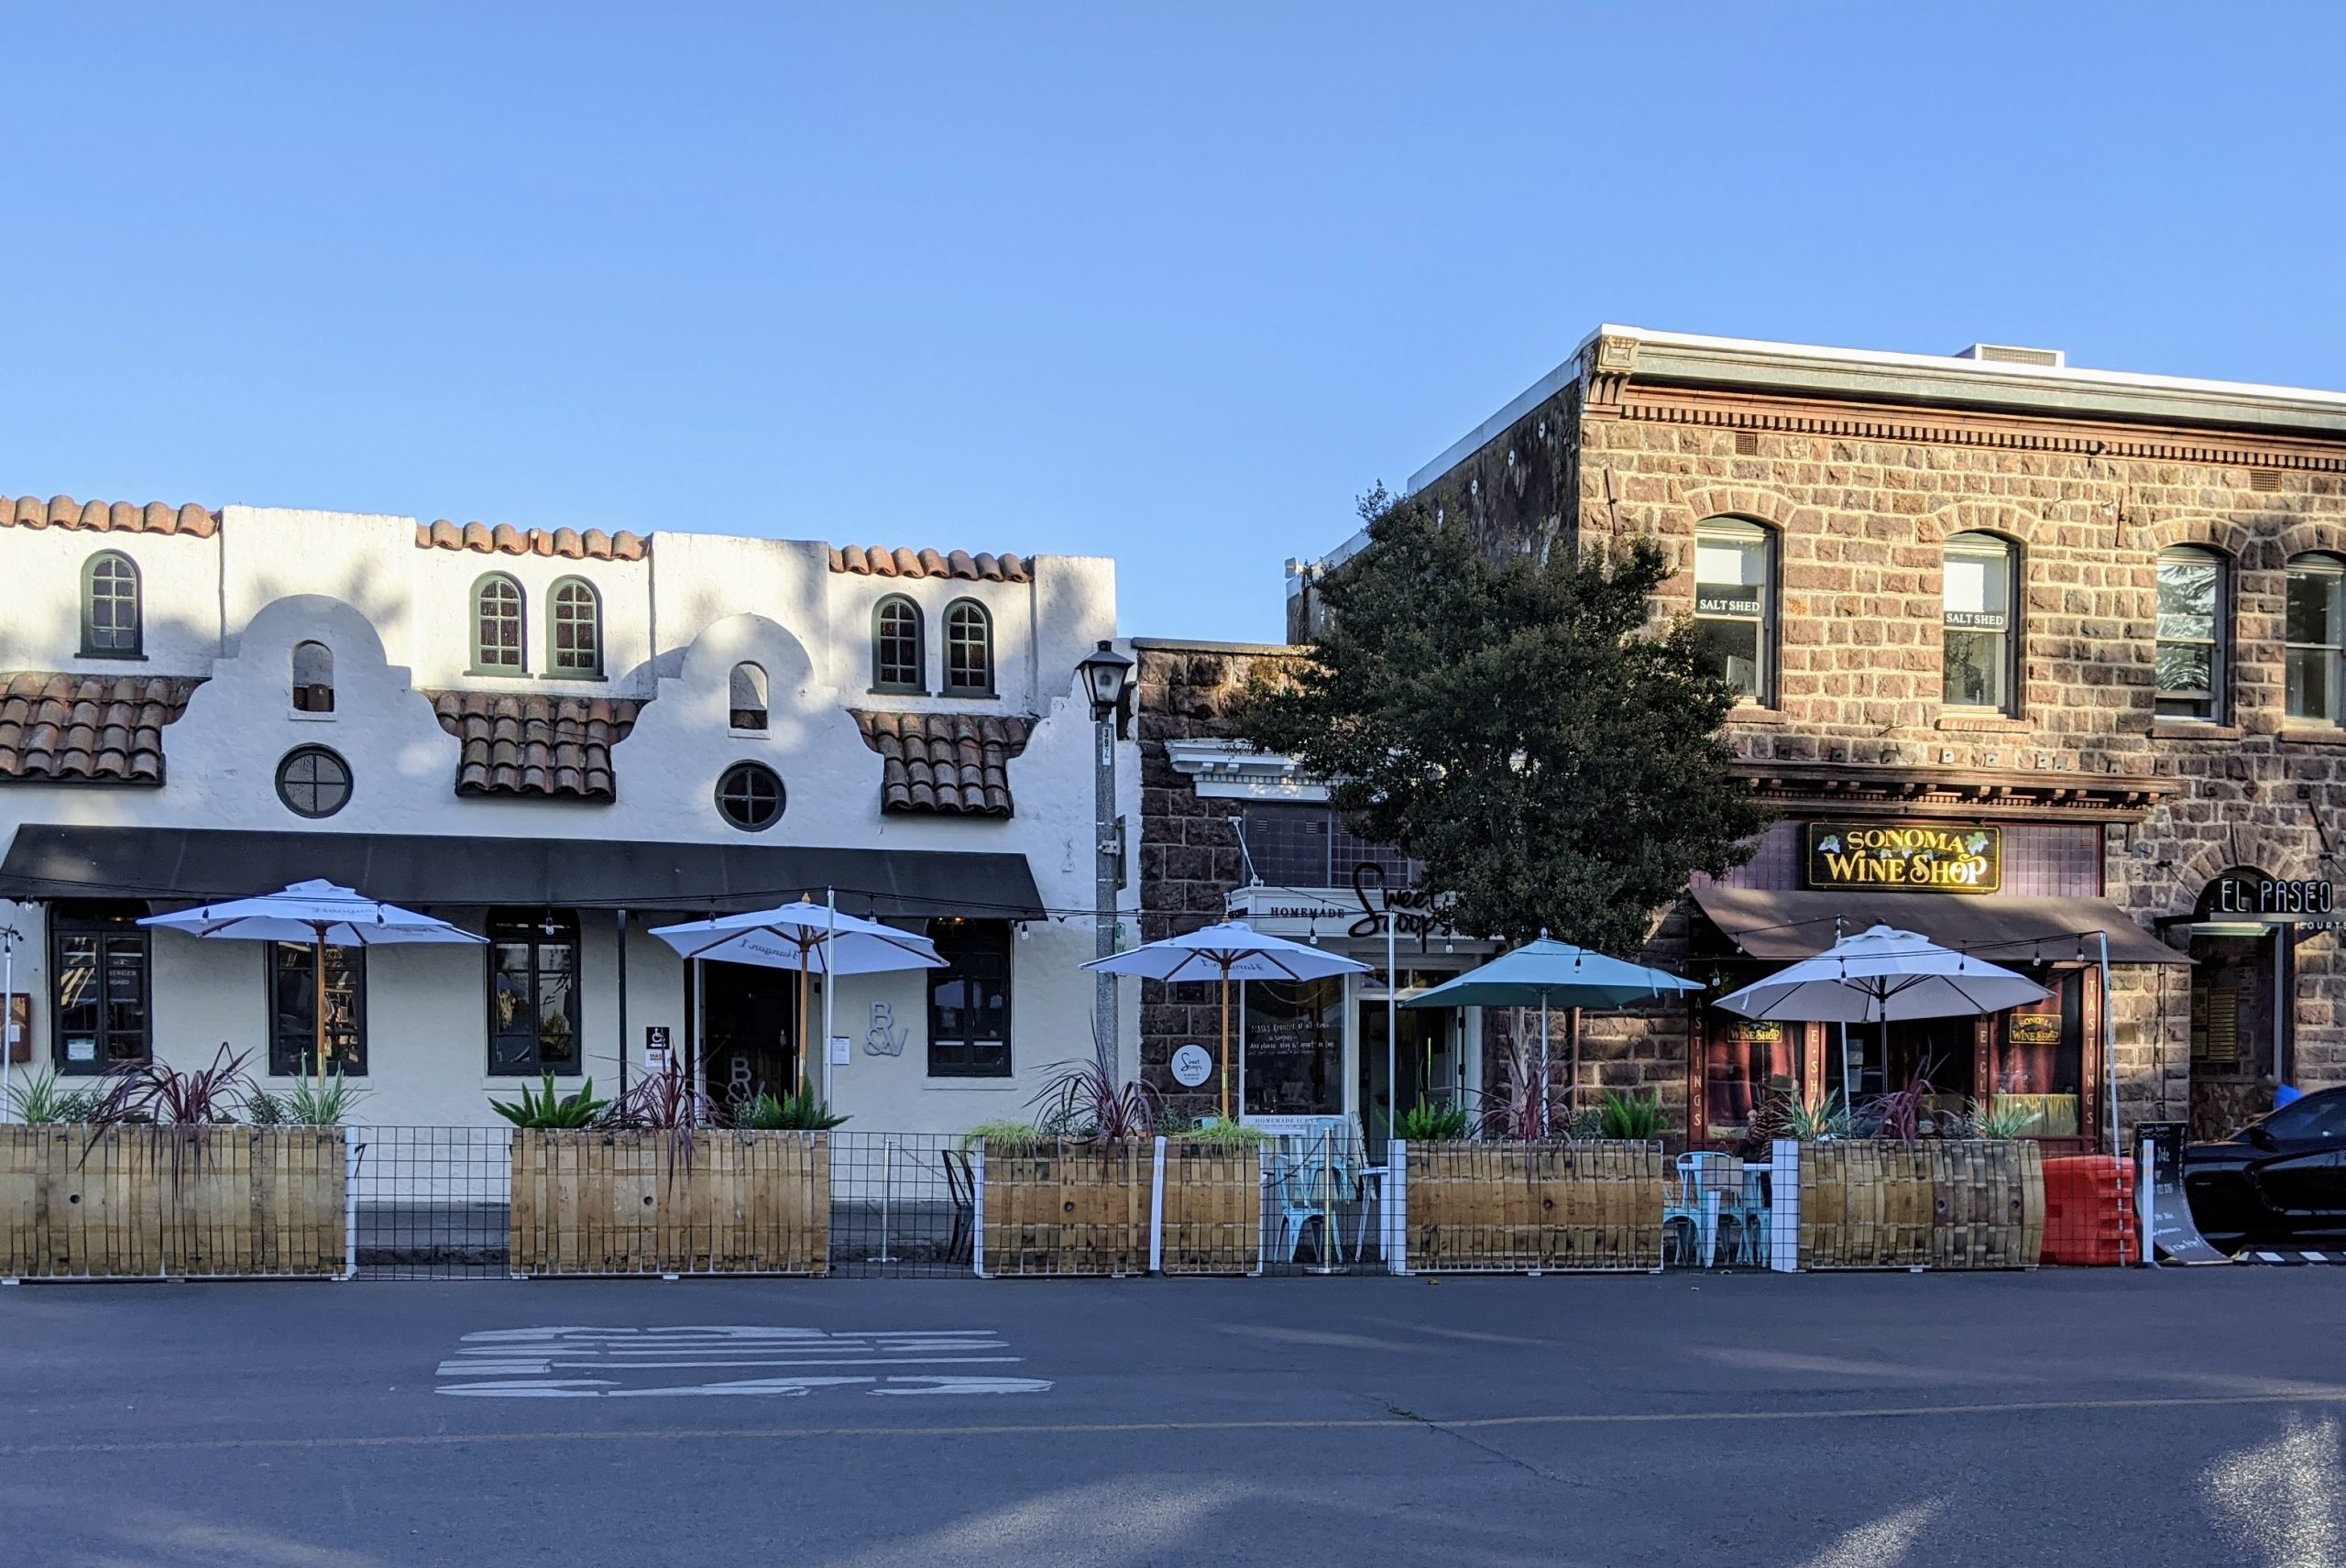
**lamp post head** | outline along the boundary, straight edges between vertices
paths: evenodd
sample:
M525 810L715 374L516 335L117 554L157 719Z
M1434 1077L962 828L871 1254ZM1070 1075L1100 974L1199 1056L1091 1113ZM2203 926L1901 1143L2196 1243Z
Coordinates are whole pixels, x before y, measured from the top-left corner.
M1129 685L1134 662L1115 652L1110 640L1101 640L1096 650L1079 663L1077 668L1083 680L1095 721L1105 722L1117 713Z

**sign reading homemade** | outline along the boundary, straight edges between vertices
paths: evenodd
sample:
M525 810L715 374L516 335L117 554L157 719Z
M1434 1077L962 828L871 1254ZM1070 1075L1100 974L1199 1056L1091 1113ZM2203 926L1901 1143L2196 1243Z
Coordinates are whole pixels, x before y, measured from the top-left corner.
M2001 887L2001 832L1992 827L1812 822L1808 829L1808 885L1817 889L1884 889L1957 893L1994 893Z

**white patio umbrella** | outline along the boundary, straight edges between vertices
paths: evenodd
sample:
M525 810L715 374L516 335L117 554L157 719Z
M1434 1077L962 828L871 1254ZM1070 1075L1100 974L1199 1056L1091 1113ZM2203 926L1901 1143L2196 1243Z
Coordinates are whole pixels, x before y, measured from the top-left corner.
M708 959L797 970L799 977L797 1005L801 1093L808 1087L808 1052L806 1046L808 979L809 975L855 974L948 967L928 938L872 921L838 913L835 907L804 899L774 909L724 916L652 929L652 933L688 960Z
M1231 1058L1229 1047L1229 1000L1231 981L1306 981L1368 970L1369 965L1318 948L1256 932L1244 921L1227 921L1081 965L1084 969L1171 982L1218 978L1221 983L1221 1111L1225 1121L1231 1114Z
M1990 1014L2044 1000L2052 993L2023 976L1936 944L1917 934L1878 924L1860 934L1837 940L1832 948L1722 998L1717 1006L1749 1018L1851 1023L1870 1023Z
M292 884L278 893L214 904L140 919L138 925L186 932L201 938L311 944L315 979L313 1061L317 1080L323 1085L325 1057L325 948L433 944L486 945L487 938L463 931L446 921L378 901L321 879Z

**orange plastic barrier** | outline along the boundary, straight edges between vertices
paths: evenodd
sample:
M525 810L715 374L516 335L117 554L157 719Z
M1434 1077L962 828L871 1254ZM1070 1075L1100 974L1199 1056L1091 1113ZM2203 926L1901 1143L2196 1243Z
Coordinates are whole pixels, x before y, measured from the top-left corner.
M2131 1163L2112 1156L2073 1156L2044 1160L2046 1221L2041 1261L2047 1264L2083 1266L2119 1266L2140 1261L2139 1226L2134 1203L2134 1173Z

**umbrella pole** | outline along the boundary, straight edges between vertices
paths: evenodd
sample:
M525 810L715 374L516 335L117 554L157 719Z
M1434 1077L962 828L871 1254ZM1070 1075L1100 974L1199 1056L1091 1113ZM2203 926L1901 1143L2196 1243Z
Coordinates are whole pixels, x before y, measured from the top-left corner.
M1549 993L1542 992L1540 1004L1541 1034L1539 1077L1539 1135L1544 1140L1550 1135L1550 1080L1551 1077L1550 1026Z
M1221 1113L1223 1122L1231 1121L1231 1067L1229 1032L1230 1014L1230 967L1224 964L1222 976L1220 1016Z
M797 997L798 1091L803 1099L808 1088L807 1045L806 1037L807 1019L807 992L809 982L808 956L809 945L802 940L799 945L799 984Z

